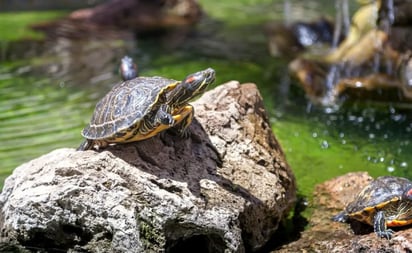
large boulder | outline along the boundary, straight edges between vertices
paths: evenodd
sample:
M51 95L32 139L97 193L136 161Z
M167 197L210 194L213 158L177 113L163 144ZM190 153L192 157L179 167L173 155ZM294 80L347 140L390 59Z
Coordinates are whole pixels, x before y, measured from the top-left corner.
M183 252L194 252L199 249L203 252L241 252L258 250L269 240L295 201L295 180L282 151L272 132L259 92L254 84L241 84L232 81L206 93L197 101L193 103L196 117L190 127L191 135L187 140L166 132L147 140L129 144L112 146L100 152L92 151L77 151L68 148L56 150L18 167L6 181L0 197L0 225L2 240L28 247L76 252Z

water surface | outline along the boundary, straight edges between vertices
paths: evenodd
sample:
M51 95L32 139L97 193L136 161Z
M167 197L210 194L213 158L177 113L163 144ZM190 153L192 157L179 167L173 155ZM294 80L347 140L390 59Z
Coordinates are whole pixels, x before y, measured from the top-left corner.
M391 175L412 176L408 169L412 163L410 137L412 128L410 111L397 109L389 104L382 105L356 102L348 103L338 110L317 107L310 104L303 93L287 74L287 61L269 56L266 39L263 33L263 23L272 20L285 21L284 1L254 0L230 1L200 1L208 15L196 26L191 29L172 31L165 35L137 36L102 36L98 39L89 38L75 41L63 37L44 41L38 35L24 31L25 36L15 36L22 26L21 22L10 22L10 14L0 13L0 57L0 144L0 177L2 181L17 166L56 148L71 147L76 148L82 140L80 132L90 119L95 103L118 81L117 64L125 53L137 59L141 75L160 75L181 80L187 74L212 66L217 72L216 85L231 80L256 83L260 90L275 133L296 176L300 193L309 197L315 184L350 171L368 171L372 176ZM330 1L289 1L287 20L297 19L310 20L329 12L332 17L335 5ZM55 15L62 15L62 12L35 12L26 23L34 22L43 17L51 18ZM19 13L21 19L27 18L27 13Z

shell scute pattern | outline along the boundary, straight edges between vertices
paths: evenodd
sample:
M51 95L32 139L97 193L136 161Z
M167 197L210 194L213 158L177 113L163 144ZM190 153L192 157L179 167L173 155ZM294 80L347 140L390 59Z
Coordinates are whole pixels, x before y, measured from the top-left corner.
M384 176L378 178L372 182L360 192L353 202L352 202L347 206L346 211L350 213L361 211L370 207L374 209L376 208L380 209L385 207L389 203L398 201L400 196L404 193L404 191L411 187L411 182L407 179L388 176Z
M92 139L97 139L114 137L115 138L124 135L124 131L139 123L147 115L154 110L159 103L165 90L170 87L174 87L177 81L161 77L140 77L117 84L96 106L95 111L92 117L90 124L83 130L82 134L85 138Z
M384 177L379 177L371 182L357 195L353 201L346 206L345 210L332 217L332 220L340 222L349 222L352 220L356 220L373 226L374 231L378 237L382 238L391 239L395 233L392 229L388 229L388 227L399 226L404 226L412 223L412 182L405 178L390 176L382 176Z

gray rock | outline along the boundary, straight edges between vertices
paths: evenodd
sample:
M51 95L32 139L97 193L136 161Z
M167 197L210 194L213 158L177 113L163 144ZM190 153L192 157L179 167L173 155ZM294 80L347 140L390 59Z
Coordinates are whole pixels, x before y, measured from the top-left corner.
M189 139L182 139L167 132L144 141L129 144L112 146L100 152L92 151L79 152L72 149L58 149L18 167L6 181L0 196L0 227L2 240L12 241L27 248L33 247L48 250L59 250L71 252L183 252L197 251L206 252L240 252L257 250L267 242L277 228L280 221L289 211L295 200L295 180L282 151L271 130L260 94L254 84L241 84L233 81L207 92L194 104L196 117L190 127L191 135Z

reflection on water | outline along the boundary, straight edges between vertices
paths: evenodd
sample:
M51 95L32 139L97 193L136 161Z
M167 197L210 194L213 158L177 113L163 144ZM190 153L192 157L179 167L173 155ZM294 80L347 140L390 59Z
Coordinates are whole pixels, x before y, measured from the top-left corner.
M290 81L287 72L287 61L269 56L266 39L263 33L263 23L270 20L283 20L284 2L267 0L253 1L205 1L200 1L208 14L198 25L190 29L171 31L165 34L154 34L142 36L121 32L116 36L104 36L103 30L98 39L92 38L72 40L63 36L57 36L44 42L3 43L0 70L0 143L0 177L8 174L18 165L57 148L66 147L76 148L82 140L80 132L89 120L95 104L120 78L117 72L119 61L126 53L138 61L140 75L159 75L179 79L190 73L212 66L217 72L216 84L236 79L242 82L254 82L258 85L271 118L275 134L279 139L296 176L300 190L305 194L310 194L314 184L349 171L369 170L373 176L386 174L409 175L408 167L412 162L409 138L412 129L410 111L398 111L386 105L382 106L352 104L338 110L327 108L308 107L308 102L298 87ZM289 1L288 10L292 19L302 18L306 20L317 17L318 13L333 12L335 7L333 1Z
M82 39L64 36L75 32L78 28L67 25L63 25L57 29L44 40L0 41L0 45L2 49L0 71L0 141L3 145L0 149L0 178L5 178L17 165L57 148L66 147L76 147L81 141L80 131L88 121L96 101L101 95L109 90L112 85L120 80L117 71L117 65L120 61L119 57L134 48L133 33L122 31L101 31L96 34L88 33Z
M76 136L75 132L82 124L85 111L79 104L84 103L86 96L84 92L77 91L67 96L67 91L48 82L48 80L28 77L13 77L9 76L0 80L0 106L1 110L0 121L0 141L3 145L0 147L1 175L9 174L13 168L20 163L28 160L41 154L46 150L51 150L72 143Z
M349 4L348 0L335 0L336 12L335 17L335 21L334 38L332 44L332 48L336 48L338 45L340 38L341 35L347 35L350 27L350 20L351 18L349 12Z

